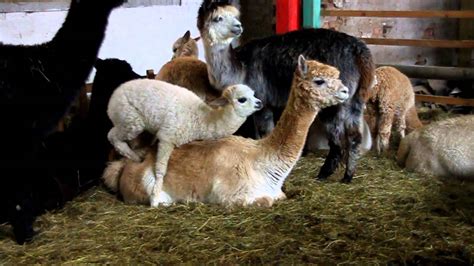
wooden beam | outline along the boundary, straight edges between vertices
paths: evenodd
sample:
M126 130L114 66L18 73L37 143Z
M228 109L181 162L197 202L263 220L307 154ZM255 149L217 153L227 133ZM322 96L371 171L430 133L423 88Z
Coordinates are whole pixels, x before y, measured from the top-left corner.
M474 20L460 20L459 23L459 39L474 39ZM463 49L459 51L459 64L466 67L470 66L474 66L474 59L472 54L472 50ZM474 9L474 1L470 0L461 0L461 9L466 10L470 10Z
M452 48L473 49L474 47L474 40L442 40L420 39L396 39L374 38L360 38L368 44L375 45L403 46L429 47L436 48Z
M393 17L416 18L456 18L467 19L474 18L474 10L465 10L461 11L457 10L439 10L425 11L421 10L417 11L383 11L361 10L324 10L321 12L321 16L329 16L352 17Z
M377 67L382 66L391 66L397 69L406 75L411 78L441 79L450 80L474 80L474 68L449 67L433 66L404 65L394 64L377 64Z
M474 106L474 99L454 98L455 97L439 96L425 95L415 94L415 97L416 101L421 102L428 102L442 104L456 105L465 106Z

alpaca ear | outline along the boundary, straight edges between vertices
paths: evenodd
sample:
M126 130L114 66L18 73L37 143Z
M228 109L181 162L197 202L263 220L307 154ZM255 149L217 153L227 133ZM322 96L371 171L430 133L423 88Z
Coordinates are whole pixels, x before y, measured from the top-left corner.
M194 38L194 42L195 40L196 42L200 40L201 38L201 36L197 36L199 37Z
M189 30L187 31L186 32L183 36L182 38L184 42L188 42L190 38L190 31Z
M299 55L298 60L298 70L299 74L303 77L306 76L306 75L308 71L308 66L305 57L303 55Z
M230 103L229 99L223 95L222 96L210 102L209 103L208 105L212 107L219 107L224 106Z

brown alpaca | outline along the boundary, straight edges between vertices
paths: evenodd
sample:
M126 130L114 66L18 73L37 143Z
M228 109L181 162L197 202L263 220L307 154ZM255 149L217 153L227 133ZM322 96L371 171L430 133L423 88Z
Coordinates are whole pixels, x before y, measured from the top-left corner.
M414 95L411 83L409 78L395 68L383 66L376 69L375 72L377 82L371 92L370 97L367 103L366 118L375 139L375 147L378 153L380 153L387 149L389 145L389 141L393 124L395 124L396 130L402 139L405 135L407 127L406 121L409 120L410 124L409 128L412 130L420 126L421 124L416 113Z
M169 161L169 168L164 180L161 204L169 204L176 202L199 202L246 205L252 204L271 206L275 200L284 199L285 195L281 189L285 180L301 155L309 128L315 117L322 108L341 103L349 97L348 90L339 79L339 72L336 68L313 61L307 61L300 55L293 81L288 103L275 129L265 138L256 140L233 136L211 141L195 141L175 149ZM153 170L155 159L155 152L148 152L144 161L139 163L128 160L115 161L108 166L103 176L106 185L112 189L120 192L126 202L147 204L155 181Z
M198 58L199 56L199 52L197 44L197 41L201 38L199 37L195 38L191 38L189 29L183 36L177 39L173 45L172 50L173 48L173 55L172 59L178 58L181 57L191 57Z
M397 157L398 164L408 170L441 177L450 178L457 178L469 181L474 181L474 115L464 115L464 116L448 119L432 123L409 134L401 142L398 150Z
M155 78L185 88L192 91L202 99L208 103L219 97L220 93L213 88L209 81L207 67L206 63L198 59L198 48L196 43L196 39L191 38L188 30L184 36L178 39L173 46L174 55L172 60L165 64L158 73Z

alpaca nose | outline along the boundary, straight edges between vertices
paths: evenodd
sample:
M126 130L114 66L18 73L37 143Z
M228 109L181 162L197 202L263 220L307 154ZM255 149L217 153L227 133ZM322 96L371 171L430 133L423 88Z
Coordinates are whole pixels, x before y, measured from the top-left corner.
M261 110L263 107L263 103L259 100L257 100L256 103L255 107L257 110Z
M338 94L338 98L342 99L340 100L345 100L349 98L349 90L346 86L342 86L342 89L341 87Z
M232 33L236 35L238 35L242 34L243 30L242 26L239 22L238 24L234 24L232 29Z
M344 86L340 91L341 94L349 94L349 89L348 88Z

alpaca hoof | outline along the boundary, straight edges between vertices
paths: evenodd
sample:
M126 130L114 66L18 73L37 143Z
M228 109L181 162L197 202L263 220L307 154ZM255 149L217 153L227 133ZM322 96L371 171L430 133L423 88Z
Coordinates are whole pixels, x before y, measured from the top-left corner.
M159 200L160 199L156 196L153 196L150 201L150 206L154 208L158 207L160 203Z
M10 222L13 228L13 232L15 237L16 242L21 245L26 242L30 242L36 234L33 228L33 224L36 218L32 209L29 208L28 204L24 204L22 205L16 205L15 210L11 218Z
M342 183L348 184L351 183L352 179L353 178L347 177L345 177L339 181Z
M318 181L322 182L327 181L328 177L320 174L321 175L318 175L315 179Z

